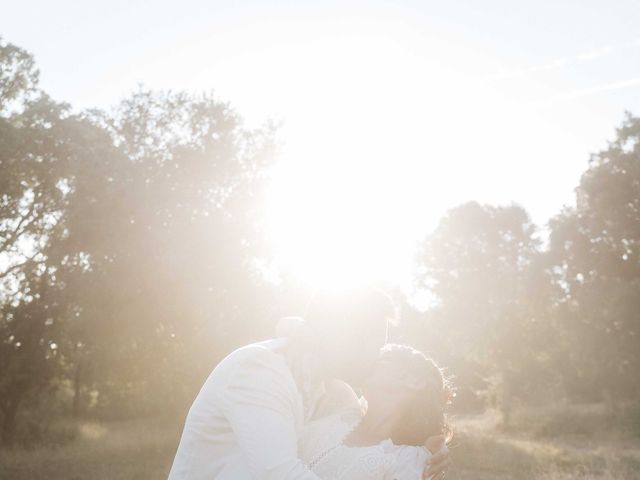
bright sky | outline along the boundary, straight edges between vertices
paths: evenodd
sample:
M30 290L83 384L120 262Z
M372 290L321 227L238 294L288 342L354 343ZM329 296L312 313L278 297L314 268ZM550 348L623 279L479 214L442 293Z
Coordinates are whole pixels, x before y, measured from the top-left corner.
M94 2L25 0L3 4L0 20L0 36L33 52L41 70L42 87L57 99L68 101L78 108L111 105L141 83L152 88L211 90L234 106L252 126L272 117L283 122L280 138L285 144L272 195L272 232L281 245L281 261L308 278L335 279L337 273L399 278L406 267L414 240L430 230L447 209L469 200L499 204L517 203L526 208L541 226L564 205L573 203L573 190L587 165L589 153L605 147L628 109L640 116L640 2L623 0L451 1L243 1L126 1Z

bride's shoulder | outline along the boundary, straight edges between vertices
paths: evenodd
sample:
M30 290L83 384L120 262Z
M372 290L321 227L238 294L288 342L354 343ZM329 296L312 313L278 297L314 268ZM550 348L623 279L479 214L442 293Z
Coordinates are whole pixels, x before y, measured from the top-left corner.
M350 410L354 410L359 412L366 408L365 400L360 398L349 384L340 380L334 379L326 384L326 391L318 408L318 416L325 416Z

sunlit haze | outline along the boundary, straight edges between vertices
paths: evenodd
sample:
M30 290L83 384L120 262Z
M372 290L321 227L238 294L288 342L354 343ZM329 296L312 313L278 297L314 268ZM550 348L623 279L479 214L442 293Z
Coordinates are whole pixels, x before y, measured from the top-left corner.
M480 7L467 1L464 10L418 1L392 7L381 2L362 3L288 4L267 7L264 2L238 7L229 1L210 9L208 2L182 2L177 18L170 2L155 2L152 9L135 0L97 8L71 2L27 2L11 5L12 14L0 21L4 36L32 51L41 67L43 87L78 108L113 104L140 83L152 88L211 90L228 102L253 126L272 118L280 123L281 157L274 173L269 204L270 234L277 244L279 265L309 283L357 282L374 280L401 281L406 278L415 242L432 229L447 210L466 201L523 205L541 227L564 205L573 203L573 191L591 153L606 146L625 109L640 111L638 100L640 43L635 28L639 8L632 2L620 2L615 17L604 3L578 11L542 1L530 11L512 12L509 2L489 2ZM97 31L89 20L97 15L104 17ZM31 7L39 12L39 21L26 14ZM570 36L565 34L567 21L575 24ZM65 18L73 10L74 26Z
M295 0L139 0L81 1L6 0L0 10L0 477L14 480L285 479L640 480L640 0Z

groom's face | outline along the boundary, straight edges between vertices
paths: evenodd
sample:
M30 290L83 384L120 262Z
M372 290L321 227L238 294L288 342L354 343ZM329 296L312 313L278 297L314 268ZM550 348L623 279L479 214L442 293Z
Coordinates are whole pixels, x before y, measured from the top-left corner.
M377 359L379 350L385 344L388 320L395 318L396 313L392 300L381 291L370 288L341 291L334 295L329 294L317 296L308 309L308 318L320 337L326 353L323 359L326 376L341 379L355 386L359 384Z
M336 338L333 344L335 355L337 375L338 377L354 386L358 386L378 359L380 348L384 345L386 338L386 320L370 319L370 321L362 323L360 327L345 329L343 338Z

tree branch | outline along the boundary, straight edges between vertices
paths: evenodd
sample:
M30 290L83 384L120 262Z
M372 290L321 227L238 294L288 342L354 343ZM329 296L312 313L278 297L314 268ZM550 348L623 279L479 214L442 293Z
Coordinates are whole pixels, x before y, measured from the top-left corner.
M28 227L33 224L38 215L34 216L33 215L35 208L36 203L34 199L26 215L22 216L18 224L14 230L8 233L2 244L0 244L0 252L6 251L10 248ZM30 217L31 217L30 221L25 225L25 221Z
M35 257L39 255L41 252L37 251L35 254L28 258L23 262L12 266L0 274L0 280L1 280L8 276L13 272L23 267L35 259Z

